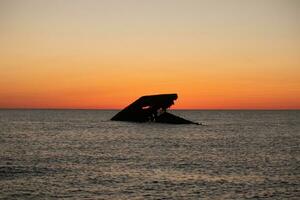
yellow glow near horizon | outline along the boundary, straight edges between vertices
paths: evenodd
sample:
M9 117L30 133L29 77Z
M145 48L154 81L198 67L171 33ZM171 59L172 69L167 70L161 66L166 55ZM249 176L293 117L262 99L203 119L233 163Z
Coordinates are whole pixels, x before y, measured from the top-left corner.
M258 0L248 1L230 0L226 1L206 0L166 0L162 1L130 0L125 1L117 0L67 0L63 1L57 0L48 1L40 0L0 0L0 108L122 108L141 95L164 93L178 93L180 97L173 108L226 109L300 109L300 1L292 0Z

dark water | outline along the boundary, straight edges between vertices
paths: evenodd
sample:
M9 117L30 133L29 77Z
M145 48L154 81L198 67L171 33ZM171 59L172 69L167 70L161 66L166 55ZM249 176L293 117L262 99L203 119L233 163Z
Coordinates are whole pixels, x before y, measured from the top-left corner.
M207 126L183 125L145 124L107 121L117 111L44 110L0 110L0 197L4 199L54 199L58 198L71 199L266 199L300 199L300 111L173 111L177 114L198 122L203 122Z

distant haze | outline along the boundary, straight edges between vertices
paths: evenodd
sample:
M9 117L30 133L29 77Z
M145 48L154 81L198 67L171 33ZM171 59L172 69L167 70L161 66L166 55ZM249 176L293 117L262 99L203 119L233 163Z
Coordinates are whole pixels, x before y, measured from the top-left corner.
M178 93L179 97L174 108L227 109L300 109L300 0L173 0L99 0L0 0L0 108L122 108L143 94Z

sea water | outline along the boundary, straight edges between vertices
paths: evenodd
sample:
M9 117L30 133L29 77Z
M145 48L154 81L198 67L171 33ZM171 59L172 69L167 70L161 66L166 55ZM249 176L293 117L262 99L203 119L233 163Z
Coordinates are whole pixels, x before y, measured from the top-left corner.
M199 110L181 111L171 111L175 114L205 125L176 125L152 123L136 123L108 121L118 111L110 110L0 110L0 199L55 199L59 198L70 199L300 199L300 111L203 111Z

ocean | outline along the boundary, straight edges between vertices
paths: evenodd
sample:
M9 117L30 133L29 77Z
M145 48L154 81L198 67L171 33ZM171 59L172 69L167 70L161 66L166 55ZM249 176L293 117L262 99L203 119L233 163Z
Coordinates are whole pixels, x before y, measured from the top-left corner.
M119 122L108 120L118 111L114 110L0 110L0 199L126 199L300 199L300 111L230 111L178 110L170 112L205 125L176 125L152 123L141 123Z

